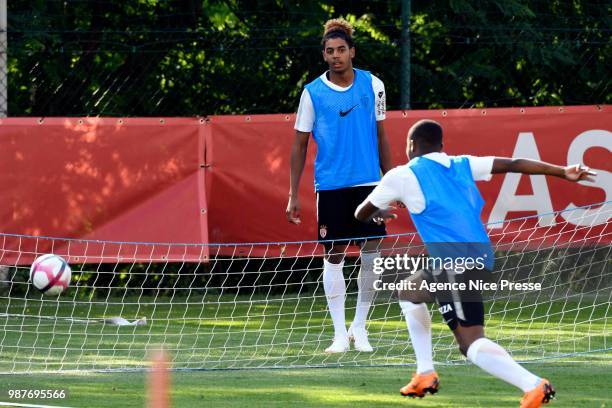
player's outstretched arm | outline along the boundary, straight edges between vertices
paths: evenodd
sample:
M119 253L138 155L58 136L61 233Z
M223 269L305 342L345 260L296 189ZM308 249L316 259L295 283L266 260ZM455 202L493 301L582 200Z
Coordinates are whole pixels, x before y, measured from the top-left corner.
M298 196L299 185L305 164L309 138L310 134L305 132L296 131L296 135L291 149L290 170L290 187L288 204L286 210L286 215L289 222L294 224L298 224L301 222L300 215L300 204Z
M492 173L511 173L534 174L548 175L563 178L570 181L593 181L592 176L596 176L595 172L591 171L589 167L583 166L578 164L564 167L537 160L517 158L517 159L512 158L496 157L493 162Z

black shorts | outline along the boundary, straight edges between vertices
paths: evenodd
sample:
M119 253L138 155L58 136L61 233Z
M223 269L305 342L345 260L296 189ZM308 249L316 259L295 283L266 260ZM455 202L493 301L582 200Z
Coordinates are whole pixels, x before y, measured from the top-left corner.
M484 306L482 297L482 293L478 290L469 290L469 279L478 279L486 281L490 281L491 277L491 272L484 270L480 271L472 270L468 270L461 274L448 273L447 271L424 271L423 278L429 283L435 282L440 283L464 282L468 288L467 290L435 291L432 295L438 304L440 313L441 313L445 322L451 330L455 330L458 325L465 326L484 326Z
M363 223L357 220L354 216L356 208L364 201L374 188L376 186L362 186L358 187L351 187L333 190L325 190L317 192L317 205L318 241L341 240L355 238L380 237L386 235L386 230L384 225L378 225L371 221L367 223ZM331 247L332 242L323 242L327 250ZM348 240L337 244L350 244ZM358 243L363 240L354 240Z

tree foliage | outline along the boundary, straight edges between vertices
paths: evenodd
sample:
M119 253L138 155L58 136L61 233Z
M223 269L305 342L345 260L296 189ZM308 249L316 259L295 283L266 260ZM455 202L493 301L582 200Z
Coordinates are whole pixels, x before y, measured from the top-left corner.
M407 71L400 64L401 1L292 1L270 0L244 1L193 0L173 1L142 0L107 1L14 0L9 2L9 114L45 116L91 115L146 116L184 116L237 113L295 112L302 86L326 69L321 57L320 40L324 20L342 15L356 25L356 66L370 70L386 82L388 107L397 110L400 99L400 77ZM610 103L611 3L606 1L516 0L443 0L432 2L412 1L411 32L411 108L445 108Z

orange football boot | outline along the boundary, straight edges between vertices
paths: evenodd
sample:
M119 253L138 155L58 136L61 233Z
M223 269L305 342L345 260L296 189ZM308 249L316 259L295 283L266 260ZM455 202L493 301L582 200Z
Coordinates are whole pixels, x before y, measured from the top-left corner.
M416 397L423 398L428 391L432 395L438 392L439 384L439 378L436 372L433 371L425 374L413 374L412 379L408 384L400 389L400 392L403 396L407 396L412 398Z
M554 398L556 391L547 379L542 378L539 384L532 390L525 393L523 398L521 402L520 408L539 408L543 404L547 403Z

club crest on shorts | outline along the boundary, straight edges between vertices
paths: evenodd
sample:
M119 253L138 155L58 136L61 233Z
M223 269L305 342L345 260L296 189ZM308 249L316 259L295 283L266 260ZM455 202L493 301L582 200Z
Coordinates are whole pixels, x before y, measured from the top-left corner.
M327 226L325 225L321 225L319 231L320 236L324 239L326 237L327 233Z

